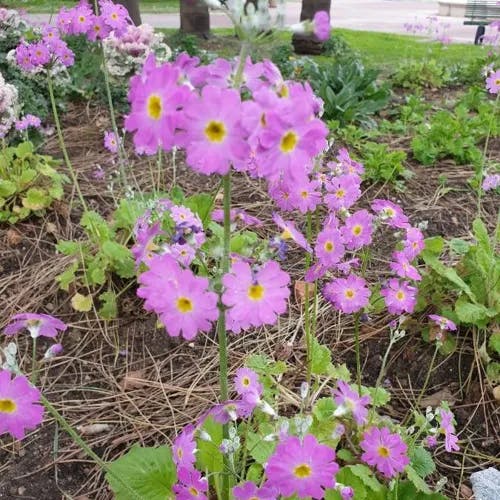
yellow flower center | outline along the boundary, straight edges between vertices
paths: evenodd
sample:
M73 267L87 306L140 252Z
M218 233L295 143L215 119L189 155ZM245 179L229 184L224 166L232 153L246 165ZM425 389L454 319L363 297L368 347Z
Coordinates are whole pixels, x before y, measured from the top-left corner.
M79 16L78 20L82 23L85 22L86 18L83 16Z
M362 226L360 225L356 225L352 228L352 232L355 236L359 236L362 232Z
M301 194L300 194L303 199L307 199L309 194L307 191L302 191Z
M209 121L205 129L205 134L209 141L213 143L222 143L227 135L227 131L223 122L211 120L213 121Z
M94 29L95 32L99 32L101 29L102 28L98 25L95 25L93 29Z
M329 252L333 251L335 247L334 246L333 242L329 241L325 242L324 247L325 251Z
M181 447L177 448L177 455L179 459L182 459L183 455L183 451Z
M248 292L247 294L250 299L254 301L259 301L263 299L265 292L265 290L263 286L259 284L255 284L257 285L252 285L248 288Z
M278 91L278 95L283 98L288 98L289 96L289 90L286 84L282 84Z
M339 198L343 198L345 195L345 190L341 189L338 189L335 194L336 197Z
M9 399L0 399L0 414L3 413L11 414L15 412L17 408L16 404L13 400Z
M405 297L405 295L403 291L399 290L396 294L396 298L400 301L402 301Z
M251 382L249 378L247 377L243 377L242 382L243 385L245 386L249 386Z
M390 452L388 448L384 446L380 446L377 451L380 456L384 458L388 458L390 456Z
M118 19L118 17L117 13L112 13L111 16L112 19L114 20Z
M344 294L347 299L353 299L355 296L355 291L351 289L346 289L348 290L345 290Z
M312 471L311 467L307 464L300 464L294 468L293 473L297 478L302 479L309 477L312 473Z
M495 80L495 85L500 86L500 78L498 79Z
M281 139L280 146L281 151L284 153L288 153L292 152L295 148L298 142L298 136L295 132L291 131L286 132Z
M147 113L150 118L154 120L159 120L161 117L163 108L162 101L161 97L156 94L149 95L147 102Z
M393 217L395 216L395 212L394 209L393 209L389 207L388 206L385 210L387 216L392 218Z
M260 119L260 125L263 127L265 127L267 124L265 113L262 113Z
M293 239L292 233L287 229L286 229L282 232L281 237L281 239L286 240Z
M198 490L192 486L188 489L188 490L191 495L197 497L199 494Z
M192 311L193 309L193 304L191 300L186 297L179 297L176 302L176 306L179 311L184 314Z

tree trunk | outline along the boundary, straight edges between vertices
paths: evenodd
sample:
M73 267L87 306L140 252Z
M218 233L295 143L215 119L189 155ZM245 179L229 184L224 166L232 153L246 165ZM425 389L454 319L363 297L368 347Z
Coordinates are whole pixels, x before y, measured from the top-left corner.
M207 5L201 0L180 0L180 19L181 23L180 30L182 33L196 35L204 38L208 38L210 30L210 17Z
M316 55L321 53L324 44L316 38L313 34L293 34L292 41L294 49L297 54L305 54ZM323 11L330 13L331 4L331 0L302 0L302 5L301 10L300 21L308 20L312 20L316 12Z
M116 3L122 4L127 10L131 19L136 26L142 24L141 19L139 5L139 0L116 0Z

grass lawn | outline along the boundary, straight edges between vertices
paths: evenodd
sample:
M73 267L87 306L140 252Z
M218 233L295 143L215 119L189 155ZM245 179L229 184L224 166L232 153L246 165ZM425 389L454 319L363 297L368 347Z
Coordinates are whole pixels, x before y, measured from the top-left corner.
M350 47L359 53L364 62L368 65L384 70L393 70L395 66L406 60L420 60L428 58L433 58L444 64L468 63L480 56L485 54L485 48L471 44L453 44L446 46L422 38L406 35L343 29L335 29L333 33L343 37ZM223 57L234 57L237 52L239 45L231 29L215 29L211 31L214 35L209 41L200 41L200 46L216 53ZM261 52L262 57L269 57L274 49L278 46L291 43L291 36L288 32L273 35L272 39L267 39L254 50ZM313 56L318 61L328 61L331 56ZM164 29L162 30L168 37L177 32L172 29Z
M4 6L12 8L23 8L33 13L49 13L56 12L60 7L65 6L71 7L78 3L77 0L0 0L0 6ZM171 13L179 11L179 0L140 0L140 7L142 12L152 12Z

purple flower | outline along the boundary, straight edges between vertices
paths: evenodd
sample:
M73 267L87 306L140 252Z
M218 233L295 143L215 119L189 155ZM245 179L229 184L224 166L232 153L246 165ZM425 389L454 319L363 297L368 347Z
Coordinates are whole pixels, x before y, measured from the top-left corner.
M252 216L242 209L237 208L230 210L230 218L231 222L241 222L245 226L255 226L257 227L262 226L262 221L256 217ZM221 209L216 209L212 211L211 217L214 221L223 223L224 218L224 211Z
M109 150L112 153L117 153L119 145L119 141L116 135L113 131L106 131L104 135L104 144L105 148Z
M234 333L238 333L251 327L257 327L267 324L276 324L278 314L283 314L287 308L287 300L290 294L289 285L290 279L289 275L280 269L279 263L273 261L268 261L255 271L245 262L237 262L233 264L230 273L223 276L222 280L225 290L222 296L222 302L229 308L226 313L226 317L228 324L228 329Z
M147 265L156 254L155 252L160 248L154 242L155 238L164 233L162 232L160 222L157 222L150 227L146 225L138 227L135 236L136 240L136 244L132 247L131 251L134 257L137 267L143 262Z
M31 385L26 377L19 375L11 380L11 373L5 369L0 372L0 435L8 433L17 439L23 439L27 430L33 429L41 423L43 419L44 408L39 404L40 394L39 390Z
M325 197L325 201L328 207L333 210L348 209L356 202L361 195L360 184L359 177L351 174L344 174L338 177L334 177L327 186L328 193Z
M491 175L486 175L483 181L482 185L482 189L485 191L493 190L499 187L500 185L500 174L489 174Z
M428 316L431 320L435 322L437 326L438 326L443 330L455 331L457 329L456 324L452 321L442 316L432 314Z
M177 243L170 246L169 249L170 254L184 267L189 267L196 255L196 252L194 248L187 244L181 244Z
M192 469L196 459L195 455L196 447L196 443L194 439L194 435L195 429L193 425L187 425L176 438L172 446L172 453L174 462L178 468Z
M15 335L21 330L25 328L29 331L32 338L36 338L39 336L52 337L56 337L59 330L64 332L67 328L67 325L58 319L50 315L33 313L21 313L13 316L10 324L5 327L4 334L8 336Z
M416 281L420 281L421 277L416 268L410 264L409 260L404 252L394 252L393 255L394 261L391 262L390 265L391 270L395 272L399 277L404 278L412 279Z
M345 226L341 228L342 236L347 248L350 250L356 250L370 244L372 240L373 225L373 215L366 210L359 210L347 218L345 222Z
M328 446L319 444L315 436L309 434L301 441L298 437L290 436L278 445L274 453L269 459L265 467L267 479L266 486L274 488L285 498L295 494L299 498L311 497L315 499L320 499L324 497L325 489L335 488L335 475L340 467L335 461L335 451Z
M127 10L124 6L109 0L100 0L99 2L101 13L101 17L105 24L119 36L125 33L131 21Z
M330 35L330 19L329 14L325 11L320 11L315 13L313 20L313 25L314 35L321 41L325 41L329 39Z
M337 406L334 416L341 416L347 412L351 412L355 420L358 425L366 424L368 411L366 407L371 402L371 398L369 395L361 396L350 387L350 385L343 381L339 380L337 384L337 389L333 392L335 402Z
M486 80L486 87L490 94L498 94L500 90L500 70L495 70L497 71L492 72Z
M397 433L391 433L389 429L385 427L381 429L374 427L363 433L363 439L360 443L361 448L364 450L361 459L369 465L373 466L387 478L395 477L398 473L403 472L405 468L409 463L409 459L407 455L407 445Z
M354 496L354 491L352 487L348 486L342 486L339 491L340 494L342 498L342 500L349 500L353 498Z
M239 418L248 418L252 413L257 403L245 399L243 400L229 400L224 403L215 405L212 409L210 409L207 415L212 416L217 423L225 424L231 421L235 421Z
M277 497L276 491L274 489L264 486L260 488L254 483L249 480L241 485L234 487L232 491L234 496L235 500L275 500Z
M309 252L313 252L309 244L306 239L301 232L296 229L294 222L290 221L284 221L280 215L275 213L273 216L273 220L278 227L282 230L281 238L286 241L291 239L298 245L302 248Z
M62 344L58 343L57 343L55 344L54 344L45 352L44 357L46 359L51 359L57 356L63 352L63 348Z
M324 291L325 296L333 305L346 314L357 312L368 305L371 292L367 287L364 279L353 274L345 278L336 278L325 286Z
M331 268L341 260L344 255L345 250L341 234L339 230L334 228L328 228L323 230L318 234L315 249L315 254L319 261L324 267Z
M237 393L244 398L247 394L251 393L259 397L261 396L263 389L262 385L259 382L259 378L257 374L252 370L248 368L240 368L236 371L236 375L234 379L235 388Z
M372 202L371 207L379 216L381 220L385 222L389 225L393 227L400 228L407 228L409 224L408 223L408 218L404 214L402 210L398 205L387 200L377 199Z
M403 242L404 248L404 252L408 260L412 260L418 256L425 246L424 237L422 232L418 228L412 227L407 227L406 230L406 238Z
M176 500L192 500L190 499L204 500L208 499L205 493L208 491L208 482L206 478L202 476L200 472L193 468L188 469L186 468L181 468L177 470L178 481L180 482L173 486L173 490Z
M440 423L440 432L445 435L445 448L447 452L456 451L460 449L458 445L458 439L455 433L455 428L453 422L454 418L452 412L444 409L439 409Z
M411 286L406 282L402 282L394 278L389 280L388 284L380 292L385 299L385 303L388 309L391 314L401 314L404 312L412 313L415 306L417 289Z

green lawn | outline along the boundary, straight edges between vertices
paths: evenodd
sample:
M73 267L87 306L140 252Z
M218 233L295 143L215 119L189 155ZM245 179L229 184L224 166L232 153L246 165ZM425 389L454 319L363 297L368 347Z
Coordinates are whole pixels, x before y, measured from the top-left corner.
M71 7L77 4L78 0L0 0L0 5L12 8L23 8L32 13L55 13L60 7L65 6ZM160 12L164 13L179 12L179 0L140 0L140 5L142 12Z

